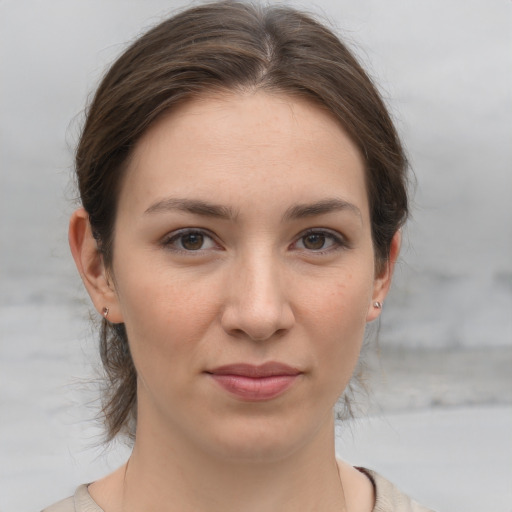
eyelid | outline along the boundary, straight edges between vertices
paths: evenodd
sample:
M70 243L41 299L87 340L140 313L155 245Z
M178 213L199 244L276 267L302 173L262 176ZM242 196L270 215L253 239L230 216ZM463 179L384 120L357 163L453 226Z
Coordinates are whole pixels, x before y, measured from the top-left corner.
M221 249L221 246L213 233L206 229L202 228L187 227L175 230L165 235L161 240L160 244L167 249L176 252L190 255L203 253L210 250L217 250ZM179 238L188 234L193 234L195 233L200 234L206 238L209 238L215 244L216 248L209 248L193 250L188 250L177 247L173 247L172 244L179 239Z
M219 242L215 234L204 228L187 227L178 229L171 232L162 237L160 244L165 248L178 253L185 253L189 255L200 254L212 250L222 250L223 248ZM324 249L317 250L304 248L297 248L296 250L304 251L310 254L320 255L336 251L342 249L350 248L349 242L345 236L337 231L326 228L309 228L299 234L291 245L292 248L303 238L313 234L318 235L322 235L332 241L332 245ZM181 237L192 233L197 233L211 240L215 246L203 249L192 250L188 250L177 247L171 245Z
M314 250L305 248L298 249L314 255L321 255L341 249L345 249L350 248L350 244L345 236L338 232L327 228L309 228L298 235L295 242L291 245L295 245L299 241L305 237L312 234L318 235L323 235L327 238L333 240L333 245L325 249Z

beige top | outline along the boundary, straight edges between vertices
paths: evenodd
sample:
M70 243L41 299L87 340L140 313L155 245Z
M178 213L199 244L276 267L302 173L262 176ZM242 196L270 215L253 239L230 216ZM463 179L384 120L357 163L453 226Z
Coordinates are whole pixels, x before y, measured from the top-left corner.
M391 483L387 480L373 471L362 468L357 468L367 475L373 483L375 490L376 502L372 512L434 512L418 504L402 493ZM80 485L73 496L61 501L43 510L42 512L104 512L93 500L88 491L87 485Z

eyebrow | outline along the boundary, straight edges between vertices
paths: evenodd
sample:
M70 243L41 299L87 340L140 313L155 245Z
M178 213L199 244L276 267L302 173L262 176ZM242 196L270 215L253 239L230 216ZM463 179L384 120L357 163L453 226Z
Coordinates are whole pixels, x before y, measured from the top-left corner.
M237 213L229 207L223 206L200 200L192 199L170 198L166 198L155 203L145 210L145 214L149 214L177 210L201 216L212 217L229 220L235 220L237 216Z
M146 209L144 214L150 214L177 210L201 216L218 218L226 220L236 220L239 214L231 208L201 200L180 198L167 198L156 202ZM362 219L362 215L360 209L353 204L344 200L336 198L329 198L312 203L308 203L295 205L287 209L283 216L284 221L294 220L302 218L317 216L338 211L349 211L355 213L358 217Z
M362 221L362 215L360 209L353 204L344 200L336 198L329 198L317 202L306 204L300 204L290 207L285 213L283 217L284 220L291 220L316 216L338 211L349 211L355 213Z

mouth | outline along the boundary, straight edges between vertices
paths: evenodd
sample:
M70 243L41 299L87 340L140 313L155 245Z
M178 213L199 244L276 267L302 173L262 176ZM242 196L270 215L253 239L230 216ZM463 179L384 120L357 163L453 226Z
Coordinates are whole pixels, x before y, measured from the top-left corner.
M300 370L284 364L275 362L270 362L262 365L253 365L242 363L230 365L222 366L206 372L221 388L238 398L247 401L266 401L277 397L282 394L293 385L302 374Z

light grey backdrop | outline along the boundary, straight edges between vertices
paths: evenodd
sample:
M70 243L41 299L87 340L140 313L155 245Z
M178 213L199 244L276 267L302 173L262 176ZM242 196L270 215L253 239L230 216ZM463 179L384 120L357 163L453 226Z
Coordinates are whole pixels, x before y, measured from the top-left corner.
M398 395L406 394L412 376L403 375L391 386L392 398L382 397L384 410L399 411L443 405L511 404L512 382L505 374L512 347L512 27L512 2L505 0L410 0L319 0L313 4L294 2L328 18L352 45L377 81L402 133L418 183L401 265L381 323L380 343L393 360L416 347L428 371L427 394L420 388L395 407ZM67 219L73 208L74 191L69 182L72 157L84 105L107 64L124 48L125 43L175 9L191 2L143 0L5 0L0 3L0 460L0 495L0 511L30 509L64 494L75 477L85 478L83 470L67 468L68 461L97 470L104 462L86 450L97 434L80 405L87 394L80 385L68 387L71 379L88 377L94 342L86 322L87 306L66 245ZM463 384L449 404L443 403L443 394L453 389L428 380L447 357L452 363L441 380L467 360L474 366L461 376ZM512 451L512 442L483 419L505 414L500 423L512 421L510 406L480 416L482 437L496 436ZM483 384L468 390L473 374L479 375ZM424 496L437 498L434 480ZM33 495L22 492L25 483L38 491ZM453 505L445 488L441 503ZM502 501L512 499L510 491L503 488ZM486 385L491 391L478 395Z

